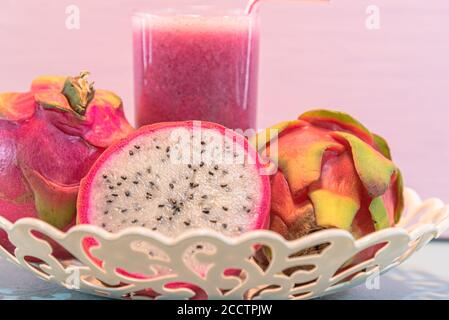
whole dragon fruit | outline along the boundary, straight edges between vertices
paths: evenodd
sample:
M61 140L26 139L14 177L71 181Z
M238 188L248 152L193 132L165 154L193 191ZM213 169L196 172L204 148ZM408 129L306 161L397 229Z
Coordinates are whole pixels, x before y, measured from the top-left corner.
M93 163L110 144L127 136L133 129L125 118L121 99L112 92L101 90L95 91L92 84L87 81L88 72L83 72L79 77L61 77L47 76L38 78L33 81L30 92L24 93L0 93L0 215L13 222L21 218L28 217L39 218L60 229L64 229L74 224L76 213L76 200L80 181L87 173ZM14 249L4 232L0 230L0 244L10 252Z
M271 229L281 234L289 241L319 230L329 228L339 228L351 232L357 239L372 232L395 225L400 218L403 207L403 184L400 171L391 160L390 150L385 140L369 131L359 122L347 114L325 110L315 110L301 115L298 120L282 123L272 128L278 130L278 139L269 140L269 129L258 136L256 144L260 152L278 164L278 171L272 178ZM379 247L379 246L364 251L356 260L371 258Z

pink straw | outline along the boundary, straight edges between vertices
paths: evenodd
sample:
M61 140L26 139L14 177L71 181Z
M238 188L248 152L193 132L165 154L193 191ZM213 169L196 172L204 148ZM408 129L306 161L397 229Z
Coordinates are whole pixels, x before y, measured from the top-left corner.
M260 7L261 3L267 1L271 1L269 0L249 0L245 12L246 15L249 15L256 11ZM319 2L328 2L331 0L291 0L294 1L300 1ZM278 0L270 0L273 1L280 1Z

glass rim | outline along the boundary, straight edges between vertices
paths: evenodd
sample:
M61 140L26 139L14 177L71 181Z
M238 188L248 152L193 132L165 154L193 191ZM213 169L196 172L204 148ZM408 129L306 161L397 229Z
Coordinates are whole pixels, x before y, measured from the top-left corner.
M227 17L238 18L236 17L244 18L246 17L251 18L258 14L253 13L249 15L245 12L244 8L230 8L226 9L222 8L217 8L212 5L200 6L190 5L190 6L179 8L170 7L150 9L136 10L133 13L133 17L147 18L170 17L176 16L193 18L208 17Z

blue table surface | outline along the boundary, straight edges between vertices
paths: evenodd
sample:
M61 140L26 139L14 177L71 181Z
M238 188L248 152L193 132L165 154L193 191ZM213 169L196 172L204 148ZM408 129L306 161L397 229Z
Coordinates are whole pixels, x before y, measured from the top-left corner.
M322 298L323 299L335 299L339 300L356 299L378 300L383 299L449 299L449 242L441 241L434 241L422 249L400 266L381 276L378 285L375 289L368 289L366 285L361 285L357 287ZM17 267L0 258L0 300L8 299L59 300L90 300L103 298L64 289L57 285L48 283L36 277L27 271Z

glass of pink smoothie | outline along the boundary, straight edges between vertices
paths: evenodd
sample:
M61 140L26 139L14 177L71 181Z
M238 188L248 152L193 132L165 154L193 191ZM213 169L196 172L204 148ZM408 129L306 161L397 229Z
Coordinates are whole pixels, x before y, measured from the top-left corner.
M256 129L259 50L259 21L258 14L244 15L243 9L219 9L211 7L199 6L182 10L169 8L155 13L136 13L133 18L134 46L134 70L136 113L137 126L166 121L199 120L216 122L233 129Z

